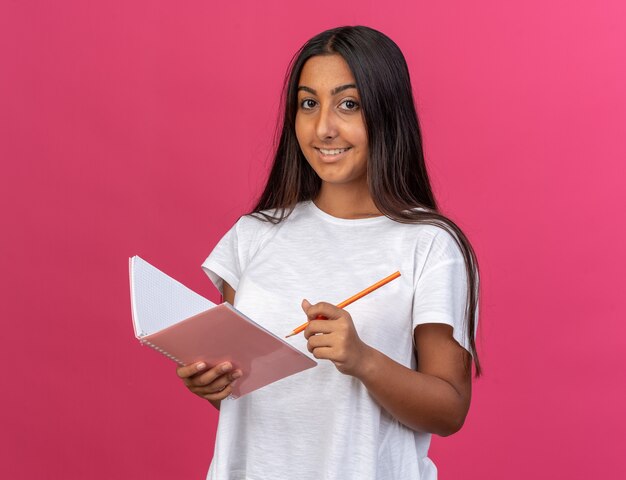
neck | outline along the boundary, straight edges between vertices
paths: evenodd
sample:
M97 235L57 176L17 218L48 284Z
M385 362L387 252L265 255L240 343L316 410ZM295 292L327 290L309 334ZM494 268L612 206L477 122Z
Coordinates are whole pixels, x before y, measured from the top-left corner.
M323 182L321 188L320 193L314 201L317 207L329 214L338 218L353 219L374 217L382 215L375 205L366 184L365 184L356 189L354 185L339 185Z

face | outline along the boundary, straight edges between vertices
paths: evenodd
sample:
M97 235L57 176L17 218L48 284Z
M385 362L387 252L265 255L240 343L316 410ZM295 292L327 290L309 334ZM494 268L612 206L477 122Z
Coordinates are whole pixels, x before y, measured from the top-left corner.
M301 149L308 162L323 182L333 184L366 184L367 163L369 154L366 129L360 105L360 98L353 75L344 59L338 54L311 57L304 65L299 81L298 90L298 106L295 125L297 138Z

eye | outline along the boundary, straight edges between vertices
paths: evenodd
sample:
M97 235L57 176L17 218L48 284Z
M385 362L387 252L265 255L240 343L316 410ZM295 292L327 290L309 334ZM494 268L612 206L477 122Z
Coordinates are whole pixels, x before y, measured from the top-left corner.
M317 102L311 99L305 99L300 102L300 107L305 110L310 110L314 108L317 104Z
M350 99L344 99L340 104L340 105L343 110L350 111L354 111L358 110L360 106L358 102L356 100Z

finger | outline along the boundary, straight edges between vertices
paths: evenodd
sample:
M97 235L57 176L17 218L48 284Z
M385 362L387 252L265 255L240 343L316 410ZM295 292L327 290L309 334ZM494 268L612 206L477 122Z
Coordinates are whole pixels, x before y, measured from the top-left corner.
M189 377L184 381L190 386L203 386L207 385L211 383L221 376L230 371L234 367L229 362L225 362L217 365L214 367L193 377Z
M241 370L237 370L231 373L222 375L212 382L208 384L204 385L191 385L190 390L194 393L201 395L216 393L220 392L227 386L233 383L242 376Z
M222 390L218 392L206 394L200 396L207 400L212 401L219 401L223 400L229 396L232 392L233 389L232 384L227 386Z
M330 347L323 346L321 347L317 347L312 349L311 352L316 359L331 359L332 352L332 348Z
M241 371L236 371L231 374L227 375L223 375L211 384L200 387L190 387L190 390L197 395L204 397L208 395L215 395L220 393L230 386L234 385L241 376Z
M330 335L314 335L308 339L307 346L308 351L312 353L315 348L326 347L333 347L332 339Z
M306 314L309 320L313 320L320 316L325 317L329 319L334 319L339 317L343 315L344 311L336 306L326 302L321 302L309 306L305 311Z
M188 365L177 368L177 375L181 378L187 378L199 373L207 368L206 363L202 362L197 362Z
M305 313L306 314L309 309L310 309L312 305L308 300L304 299L301 304L301 306L303 310ZM320 316L308 318L308 320L315 318L320 319L326 319L326 317L319 315Z
M223 391L227 387L232 383L226 379L226 375L208 385L199 387L193 386L189 388L193 393L197 395L202 396L219 393Z
M304 332L304 335L307 340L312 336L319 334L328 334L333 332L336 328L336 323L332 320L311 320L308 325Z

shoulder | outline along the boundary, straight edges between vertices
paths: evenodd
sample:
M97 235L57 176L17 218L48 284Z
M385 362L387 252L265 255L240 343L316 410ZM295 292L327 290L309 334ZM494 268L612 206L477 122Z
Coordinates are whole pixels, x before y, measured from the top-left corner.
M283 209L270 209L257 212L252 212L241 216L232 228L238 244L241 250L248 252L251 256L260 249L286 226L297 222L297 219L302 216L303 212L300 204L297 204L295 208L291 211Z
M463 257L460 245L460 241L456 234L453 230L436 225L424 225L423 242L421 243L427 244L429 254L434 257L453 260L462 259Z
M394 235L401 237L414 246L418 258L430 257L458 259L463 257L459 239L452 229L442 225L422 222L416 223L406 223L393 220L388 224L391 229L395 230Z
M271 210L265 210L258 212L253 212L243 215L238 219L233 228L236 230L237 234L240 238L249 238L258 236L275 229L279 223L275 220L281 217L281 211L277 209L273 209Z
M407 267L413 271L413 281L418 282L423 275L441 268L464 268L465 262L463 252L453 231L449 230L443 226L426 223L401 223L393 222L397 224L392 227L396 231L392 233L393 239L399 239L401 247Z

